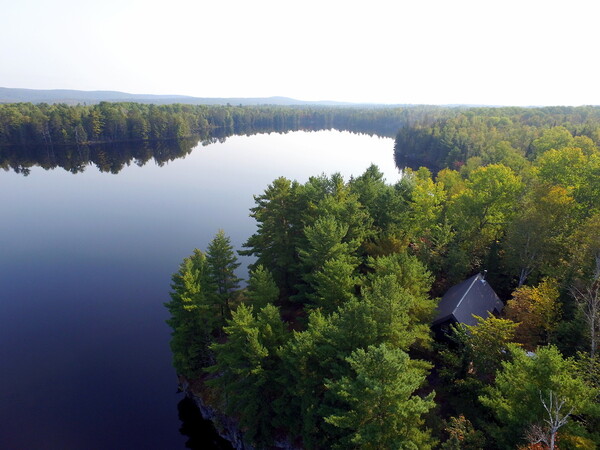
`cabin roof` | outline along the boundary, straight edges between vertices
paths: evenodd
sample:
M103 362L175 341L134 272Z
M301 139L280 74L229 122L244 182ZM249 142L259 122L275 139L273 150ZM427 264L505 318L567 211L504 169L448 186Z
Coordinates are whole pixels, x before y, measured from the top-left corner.
M479 273L466 280L450 288L442 298L437 308L437 315L432 325L436 325L448 321L452 321L462 323L466 325L477 325L477 320L472 316L475 315L485 318L488 316L488 312L497 314L502 311L503 306L502 302L484 278L482 274Z

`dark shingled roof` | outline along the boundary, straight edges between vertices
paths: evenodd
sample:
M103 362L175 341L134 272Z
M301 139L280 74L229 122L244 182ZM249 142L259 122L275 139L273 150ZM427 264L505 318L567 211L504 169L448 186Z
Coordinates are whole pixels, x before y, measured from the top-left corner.
M477 274L449 289L438 304L436 317L433 323L435 325L448 321L454 321L468 325L476 325L477 321L472 315L476 315L484 318L488 318L488 311L497 314L502 310L503 306L502 302L481 274Z

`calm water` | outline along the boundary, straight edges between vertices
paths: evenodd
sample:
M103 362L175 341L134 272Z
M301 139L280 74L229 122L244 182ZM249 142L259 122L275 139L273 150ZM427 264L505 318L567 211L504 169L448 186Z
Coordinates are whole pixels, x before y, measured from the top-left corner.
M393 139L330 131L230 137L226 142L197 147L188 156L159 167L151 161L144 166L130 165L116 175L103 173L91 166L76 176L61 169L47 171L35 166L28 177L10 172L0 172L0 400L0 448L13 449L169 449L184 448L186 438L179 433L177 384L168 345L169 335L163 302L168 300L170 276L194 247L204 249L220 227L224 229L237 249L254 231L254 222L248 215L255 194L261 193L278 175L304 182L313 174L340 172L347 178L362 173L372 162L378 165L390 183L400 178L393 162Z

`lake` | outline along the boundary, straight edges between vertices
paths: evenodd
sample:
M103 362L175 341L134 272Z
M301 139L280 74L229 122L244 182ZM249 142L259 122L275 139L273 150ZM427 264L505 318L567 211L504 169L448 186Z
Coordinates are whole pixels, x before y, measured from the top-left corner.
M389 183L400 178L393 159L393 140L332 130L230 137L226 141L197 146L188 155L159 166L151 160L143 166L131 163L116 174L106 173L91 165L77 175L59 168L50 171L34 166L27 177L13 172L0 172L0 198L3 209L0 222L0 449L109 449L122 448L167 449L184 448L187 437L180 433L177 383L169 348L170 331L166 324L170 276L195 247L204 250L219 228L223 228L237 250L253 232L256 224L249 216L254 194L260 194L279 175L304 182L312 175L339 172L346 178L361 174L372 162L378 165ZM244 267L249 259L239 258Z

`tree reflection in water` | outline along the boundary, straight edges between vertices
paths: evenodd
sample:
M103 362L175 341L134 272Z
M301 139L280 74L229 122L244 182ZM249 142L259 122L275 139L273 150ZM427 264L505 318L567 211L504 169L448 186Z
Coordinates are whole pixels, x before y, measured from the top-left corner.
M199 410L193 400L188 397L184 397L178 404L178 415L182 423L179 430L181 434L188 437L184 447L194 450L231 450L232 446L225 440L218 435L214 427L210 421L203 419Z

